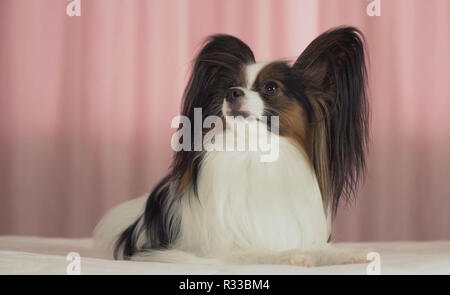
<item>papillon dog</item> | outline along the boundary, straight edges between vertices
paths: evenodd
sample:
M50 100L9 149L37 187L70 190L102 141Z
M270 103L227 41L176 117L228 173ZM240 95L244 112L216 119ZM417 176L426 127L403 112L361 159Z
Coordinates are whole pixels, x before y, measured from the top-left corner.
M169 174L159 182L149 196L133 200L120 205L107 214L97 226L94 234L96 245L105 249L115 258L158 262L224 264L282 264L310 266L366 262L366 252L330 245L331 225L341 199L349 200L354 196L365 170L365 156L368 143L369 108L366 91L365 42L360 31L352 27L341 27L324 32L308 46L295 62L279 61L256 63L251 49L239 39L228 35L215 35L208 38L196 58L184 95L182 114L194 122L194 109L201 108L203 117L216 116L223 119L225 123L221 131L227 138L234 138L234 131L228 121L256 124L278 139L279 152L275 161L261 161L261 151L204 150L195 148L176 152ZM274 122L275 117L278 133L271 132ZM212 130L207 128L200 131L206 136ZM188 146L195 146L192 138Z

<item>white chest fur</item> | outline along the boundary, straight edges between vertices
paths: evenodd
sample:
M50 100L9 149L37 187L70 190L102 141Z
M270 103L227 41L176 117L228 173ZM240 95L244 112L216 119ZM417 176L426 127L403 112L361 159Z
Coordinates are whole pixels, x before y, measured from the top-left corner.
M234 250L243 250L251 248L261 248L278 251L296 248L306 249L326 243L329 233L328 225L317 180L306 158L288 139L279 138L279 160L272 162L261 162L259 152L238 151L230 152L211 151L207 153L202 164L198 180L198 199L192 195L183 198L181 235L177 248L196 253L203 256L216 256Z

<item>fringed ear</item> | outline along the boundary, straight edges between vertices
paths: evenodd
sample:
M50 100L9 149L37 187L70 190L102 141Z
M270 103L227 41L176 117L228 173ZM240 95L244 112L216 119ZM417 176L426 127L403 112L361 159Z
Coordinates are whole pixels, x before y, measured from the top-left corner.
M368 141L369 107L366 95L366 72L364 46L364 40L361 32L355 28L349 27L344 27L327 31L314 40L305 50L294 64L293 69L304 87L305 93L312 106L312 113L310 117L310 155L318 179L325 205L332 210L335 216L340 198L344 197L347 201L354 194L365 169L365 154Z
M246 44L237 38L229 35L213 35L208 38L196 58L192 69L190 78L185 90L184 94L182 110L182 115L187 116L191 122L194 122L194 108L202 108L203 119L207 116L215 115L220 117L224 94L224 90L232 87L235 80L243 65L256 62L252 51ZM201 159L201 152L194 150L194 144L192 141L191 146L191 151L181 151L176 154L172 166L172 176L180 182L179 190L182 190L190 184L194 184L194 190L196 193L196 181ZM191 134L195 134L194 124L191 124Z
M242 65L255 62L254 56L250 48L243 42L237 38L229 35L213 35L207 39L202 49L196 57L189 81L185 89L182 114L189 117L193 114L194 107L202 107L209 115L216 115L214 107L210 109L209 106L217 102L216 99L220 100L220 105L218 111L220 111L223 98L223 94L218 91L229 84L233 83L236 76Z

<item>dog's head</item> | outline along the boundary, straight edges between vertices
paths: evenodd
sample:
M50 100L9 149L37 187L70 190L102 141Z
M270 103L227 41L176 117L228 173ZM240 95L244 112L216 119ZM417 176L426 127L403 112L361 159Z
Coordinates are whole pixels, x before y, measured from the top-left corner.
M365 169L365 154L368 138L368 123L369 113L365 90L366 84L366 73L363 37L360 31L350 26L327 31L314 40L304 51L294 63L280 61L256 63L253 53L247 45L237 38L227 35L215 35L209 38L197 56L184 96L183 114L194 121L194 108L201 108L203 117L212 116L240 116L245 119L278 116L279 120L279 135L288 138L300 149L307 154L318 179L324 202L331 205L335 213L340 197L350 197L354 192ZM185 184L189 182L195 185L202 152L183 151L176 154L173 172Z

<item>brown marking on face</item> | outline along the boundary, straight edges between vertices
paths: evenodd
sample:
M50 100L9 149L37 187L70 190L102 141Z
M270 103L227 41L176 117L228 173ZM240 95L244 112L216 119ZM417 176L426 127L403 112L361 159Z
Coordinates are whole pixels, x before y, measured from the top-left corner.
M265 107L265 115L270 116L279 116L279 132L280 136L287 137L303 151L309 155L310 145L308 141L308 136L306 127L307 123L305 112L301 104L292 94L287 86L292 80L291 68L283 62L274 62L267 65L259 72L252 88L253 91L257 91L263 100ZM276 89L270 92L274 85Z
M304 117L304 112L299 102L293 101L285 109L280 112L279 119L280 124L279 129L280 136L288 137L299 147L301 147L306 154L309 155L310 147L307 136L308 136L306 128L306 121Z

